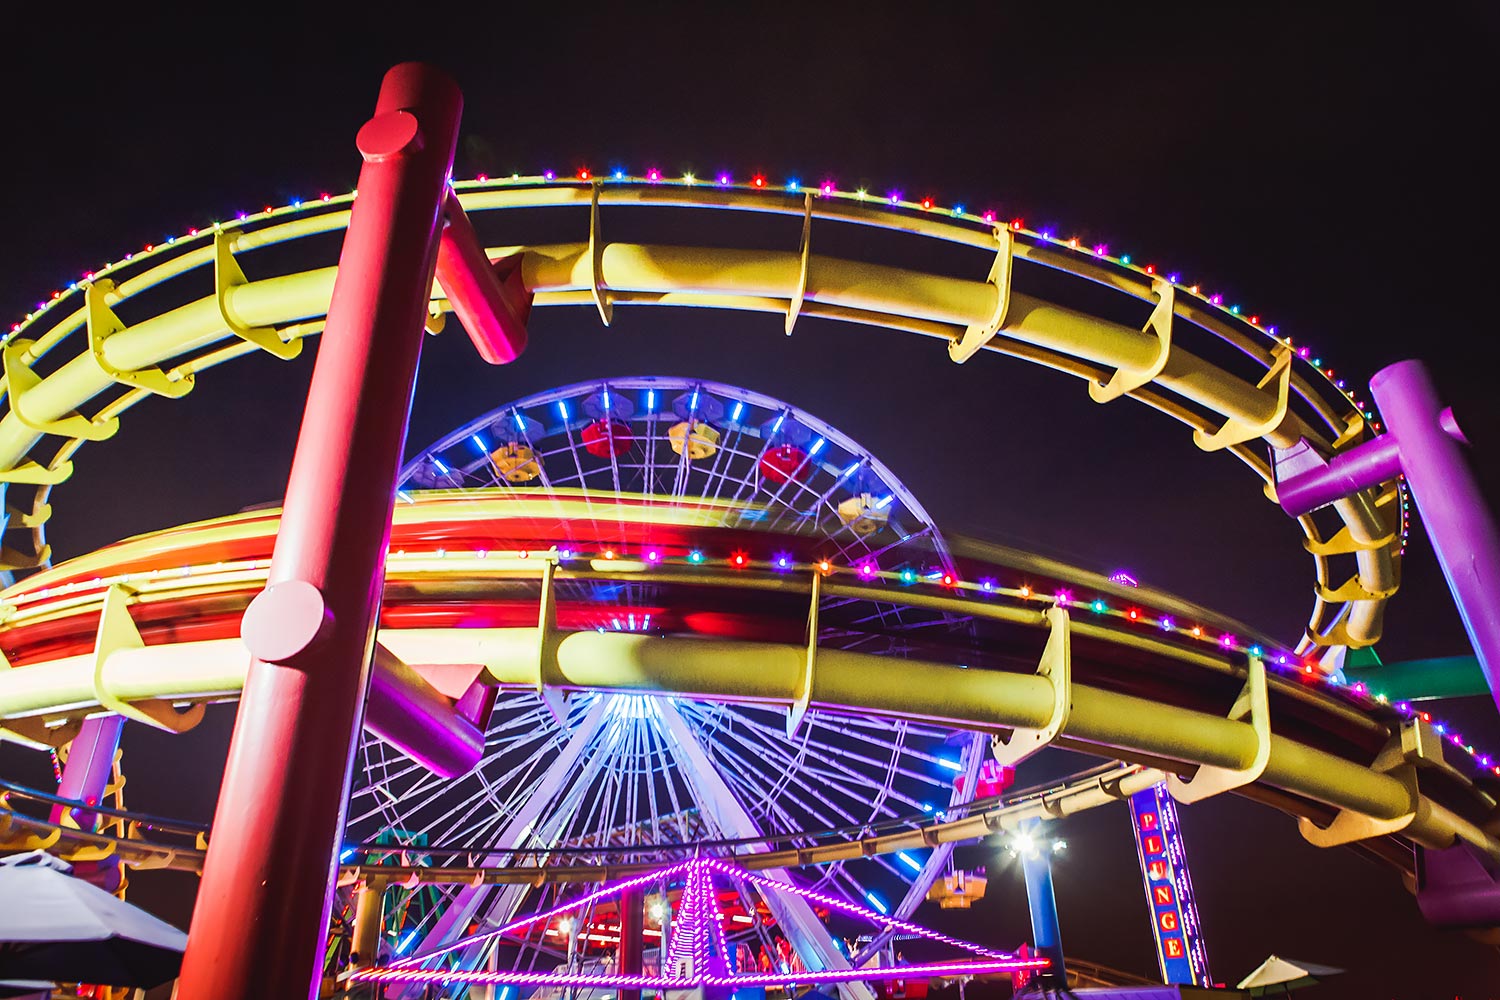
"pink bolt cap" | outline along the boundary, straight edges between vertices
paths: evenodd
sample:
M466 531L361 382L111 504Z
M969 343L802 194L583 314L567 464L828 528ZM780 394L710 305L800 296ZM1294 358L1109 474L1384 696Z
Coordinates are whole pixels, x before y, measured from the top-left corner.
M365 160L372 162L384 160L405 152L419 152L422 148L421 130L417 118L408 111L396 110L378 114L366 122L359 130L356 137L356 145Z
M292 580L273 584L254 598L242 618L241 629L242 640L254 657L265 662L285 663L312 647L327 634L335 619L319 589L308 581Z

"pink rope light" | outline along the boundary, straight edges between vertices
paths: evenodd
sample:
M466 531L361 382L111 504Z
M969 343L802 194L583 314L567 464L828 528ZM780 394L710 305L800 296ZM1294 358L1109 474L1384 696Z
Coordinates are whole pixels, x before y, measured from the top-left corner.
M639 885L644 885L656 880L670 877L689 869L694 862L683 862L653 872L608 884L591 893L545 912L517 920L494 930L481 932L461 939L440 949L414 956L393 963L392 968L405 968L433 959L471 944L507 934L583 907L600 899Z
M1007 959L1013 957L1007 953L995 951L973 943L950 937L915 924L882 915L839 898L753 874L748 871L711 858L707 863L719 872L744 879L760 887L792 893L814 902L881 924L887 927L972 951L990 958Z
M861 980L907 979L922 976L967 975L1039 970L1050 966L1049 960L1040 957L1023 958L1013 957L975 962L958 961L887 967L772 973L706 975L689 979L597 974L537 973L381 968L364 970L353 975L353 980L369 982L442 983L463 983L496 985L671 989L686 989L701 986L745 986L842 982Z
M719 859L698 858L609 884L576 900L389 966L356 971L354 981L393 983L465 983L518 986L600 987L622 989L687 989L702 986L749 986L876 981L927 976L988 974L1046 969L1051 963L1041 956L1022 958L935 932L915 924L880 914L839 898L758 875ZM422 969L413 967L469 945L541 923L637 886L665 880L686 873L679 914L667 955L668 967L675 970L687 959L693 972L688 977L552 972L495 972L455 969ZM755 970L735 972L712 879L712 872L754 884L764 891L789 892L808 900L889 928L946 944L983 956L983 961L953 961L899 966L761 973Z

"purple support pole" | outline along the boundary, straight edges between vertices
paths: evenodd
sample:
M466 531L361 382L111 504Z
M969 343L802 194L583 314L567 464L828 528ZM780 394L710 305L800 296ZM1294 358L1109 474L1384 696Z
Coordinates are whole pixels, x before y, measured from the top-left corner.
M469 772L481 758L485 743L484 728L464 717L460 706L456 706L424 680L422 676L383 647L377 644L370 677L364 727L442 777L455 777ZM474 708L481 723L488 718L487 705Z
M100 803L112 774L125 719L117 714L87 718L72 742L59 784L58 795L94 806ZM111 893L120 889L124 877L119 856L112 855L95 861L75 860L73 874ZM97 830L99 815L89 810L55 805L51 811L51 821L57 825L69 820L84 830Z
M292 1000L317 996L332 896L335 861L374 643L397 472L402 455L462 103L454 81L430 67L405 63L386 73L373 117L360 130L356 142L364 161L310 388L266 588L248 608L241 629L252 658L239 707L177 995L182 1000Z
M1496 704L1500 707L1500 543L1496 527L1459 445L1465 441L1450 410L1443 407L1422 363L1406 360L1381 370L1370 380L1371 393L1385 420L1388 433L1356 447L1315 468L1297 472L1276 485L1282 507L1293 516L1301 516L1321 506L1404 473Z
M1425 918L1434 925L1454 927L1492 927L1500 922L1500 865L1470 844L1461 841L1445 849L1417 848L1417 901Z
M98 805L113 771L113 765L125 719L117 714L86 718L72 742L57 793L61 797ZM97 814L55 805L51 813L51 821L56 824L63 822L67 812L80 829L91 830L95 828Z

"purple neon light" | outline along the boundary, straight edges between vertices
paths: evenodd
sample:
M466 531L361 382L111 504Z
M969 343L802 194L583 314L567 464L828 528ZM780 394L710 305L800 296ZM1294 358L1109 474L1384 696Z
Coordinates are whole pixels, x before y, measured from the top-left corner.
M1045 969L1051 964L1045 957L1021 958L944 935L912 923L885 916L839 898L752 873L720 859L698 858L612 883L569 903L457 941L443 948L394 963L388 967L357 971L352 979L367 982L444 983L459 982L496 985L603 987L621 989L680 989L701 986L752 986L797 983L826 983ZM692 975L685 977L549 972L489 972L455 969L420 969L411 967L470 945L540 923L637 886L666 880L686 872L686 883L668 954L668 967L676 970L684 957L691 962ZM789 893L884 926L957 947L982 956L986 961L956 961L894 967L734 974L711 872L751 883L764 890Z
M916 924L885 916L839 898L767 878L715 859L708 859L706 863L719 872L744 879L763 888L789 892L818 903L892 928L946 944L967 949L990 958L1003 959L1012 958L1009 954L988 949L976 944L947 936Z
M403 968L435 958L474 943L507 934L585 906L601 898L618 893L626 889L676 875L689 868L696 862L684 862L642 875L608 884L591 893L545 912L514 921L499 928L470 935L440 949L420 954L396 962L391 968Z
M1044 958L1021 958L1012 956L983 962L953 962L887 967L794 972L786 974L766 973L705 978L705 985L745 986L774 985L788 982L797 983L821 983L866 980L910 979L914 976L930 976L1015 971L1047 968L1051 962Z
M376 968L355 972L350 979L366 982L447 983L529 986L563 986L658 989L685 989L703 985L736 987L741 986L843 982L862 980L910 979L914 977L1025 971L1045 969L1051 962L1044 958L1011 957L978 962L952 962L888 967L739 975L706 975L689 979L610 975L581 975L561 973L536 973Z

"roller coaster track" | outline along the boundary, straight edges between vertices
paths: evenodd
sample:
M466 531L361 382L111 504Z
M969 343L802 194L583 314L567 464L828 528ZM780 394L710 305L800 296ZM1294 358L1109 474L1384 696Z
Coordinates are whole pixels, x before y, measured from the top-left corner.
M732 702L789 705L929 721L1000 737L1000 752L1056 746L1127 762L1122 770L943 823L756 855L756 864L803 864L981 837L1035 815L1064 815L1170 777L1189 800L1233 789L1300 816L1303 835L1319 845L1358 843L1403 868L1410 867L1410 844L1441 848L1462 840L1500 858L1494 774L1445 763L1442 740L1423 720L1291 671L1266 670L1266 651L1251 639L1214 640L1199 625L1163 627L1169 608L1111 608L1018 586L908 581L897 571L802 563L784 570L759 557L731 566L720 554L743 543L746 533L691 524L677 528L696 552L648 563L581 540L565 561L554 547L481 551L463 547L479 524L490 537L521 537L536 525L536 504L555 509L566 501L438 494L398 508L379 641L410 667L479 664L492 684L509 689L667 694ZM236 631L244 605L261 589L277 522L275 511L259 511L132 539L39 574L0 595L9 612L0 639L16 665L0 673L0 723L57 729L103 706L153 700L182 707L234 699L249 663ZM965 616L975 621L979 641L955 648L936 640L904 660L805 643L808 601L818 591L826 598L884 602ZM650 588L658 605L687 611L731 601L744 614L734 631L697 635L687 614L655 635L590 628L587 605L558 600L556 633L545 643L535 623L538 583L551 576L559 587L621 581ZM144 644L106 647L93 635L107 602L125 590ZM512 877L450 859L412 878L497 879ZM450 618L483 609L486 626ZM611 513L598 530L619 531L620 517ZM559 878L521 867L530 879Z
M1325 455L1357 442L1368 432L1362 401L1289 343L1153 268L986 216L821 187L789 190L653 177L603 180L536 177L456 183L461 202L479 226L504 231L508 217L539 213L573 242L491 247L490 258L517 267L537 306L591 305L607 324L616 305L703 306L782 314L788 333L801 316L833 319L935 337L960 362L983 349L1027 359L1086 379L1096 401L1131 396L1189 425L1199 448L1230 451L1256 472L1268 497L1275 492L1263 444L1286 449L1305 439ZM15 326L5 341L5 408L0 418L0 488L30 490L29 502L10 504L9 527L30 534L29 547L7 549L3 561L13 568L45 565L50 555L45 536L51 490L66 479L81 445L113 435L123 412L150 395L181 397L209 367L260 350L288 358L321 329L337 267L302 265L335 250L349 217L347 194L273 209L184 234L84 276ZM1336 519L1300 518L1315 565L1317 597L1300 650L1317 657L1326 646L1367 646L1379 639L1383 605L1396 590L1405 501L1394 481L1335 504ZM822 255L813 248L850 227L903 236L908 261L948 260L944 245L970 250L978 277ZM609 242L605 222L645 210L687 212L710 221L728 248ZM802 220L802 237L797 248L735 248L732 219L764 212ZM1070 298L1103 303L1091 312L1055 303L1024 290L1044 270L1067 278ZM440 326L447 303L435 288L432 327Z

